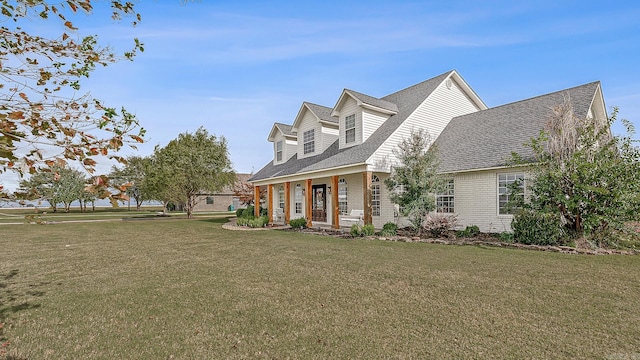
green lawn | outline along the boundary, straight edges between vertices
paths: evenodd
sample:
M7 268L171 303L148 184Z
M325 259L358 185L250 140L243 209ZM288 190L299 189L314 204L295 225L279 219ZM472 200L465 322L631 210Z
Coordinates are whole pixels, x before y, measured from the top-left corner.
M269 359L387 358L412 359L511 358L515 359L570 358L639 359L640 353L640 257L574 255L484 247L340 239L280 231L227 231L220 228L224 219L181 220L177 219L43 225L6 225L0 226L0 328L0 350L13 359L168 359L260 358Z

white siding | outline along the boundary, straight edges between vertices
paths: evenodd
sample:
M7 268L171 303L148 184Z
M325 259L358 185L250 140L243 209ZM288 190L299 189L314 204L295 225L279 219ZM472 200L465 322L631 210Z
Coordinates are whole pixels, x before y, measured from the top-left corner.
M298 159L307 157L314 156L321 153L322 149L321 136L321 126L316 117L309 111L305 110L305 113L298 127L297 132L298 137L297 142L297 149ZM304 155L304 142L303 140L304 132L309 130L314 128L315 151Z
M362 109L362 121L363 133L362 140L363 142L367 140L389 117L389 115L384 114L368 109Z
M373 165L377 171L390 171L390 166L395 159L392 151L402 139L407 138L413 129L424 129L430 132L432 143L452 118L458 116L474 112L479 110L477 106L473 103L458 85L455 80L451 79L451 88L446 87L446 80L437 87L434 91L404 122L366 162Z
M356 145L361 144L363 140L362 111L355 100L351 97L347 97L343 103L343 104L338 110L340 114L339 119L339 125L340 131L339 135L340 139L339 147L342 148L350 147ZM345 119L347 116L355 114L355 130L356 134L355 137L355 141L348 144L345 141Z
M339 135L339 131L337 127L334 128L326 126L322 126L321 137L321 152L323 152L332 144L338 139Z
M297 148L297 141L286 138L281 132L277 132L279 133L274 137L273 146L274 155L273 160L274 165L281 164L289 160L292 156L296 154ZM282 148L282 160L277 162L277 143L281 140L283 145Z
M490 232L495 233L508 232L512 231L510 225L513 217L510 215L498 215L498 208L497 190L498 184L497 179L498 173L522 172L518 171L501 170L499 171L491 170L454 174L455 188L455 212L458 217L459 226L463 228L472 225L477 225L482 232Z

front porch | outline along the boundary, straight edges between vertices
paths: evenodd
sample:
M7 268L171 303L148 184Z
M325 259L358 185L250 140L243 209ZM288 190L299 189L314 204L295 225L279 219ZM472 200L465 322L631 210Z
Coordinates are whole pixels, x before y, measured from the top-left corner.
M258 185L254 185L254 203L260 204L260 191L266 187L267 192L265 204L270 224L288 224L294 218L305 218L306 226L310 228L350 229L354 222L348 216L355 210L362 213L362 219L361 224L372 224L381 226L385 221L393 221L394 215L392 209L390 219L382 218L381 203L381 198L384 191L380 178L383 174L375 174L371 171L302 179L297 178L289 179L283 179L279 182ZM259 207L255 207L255 215L259 216Z

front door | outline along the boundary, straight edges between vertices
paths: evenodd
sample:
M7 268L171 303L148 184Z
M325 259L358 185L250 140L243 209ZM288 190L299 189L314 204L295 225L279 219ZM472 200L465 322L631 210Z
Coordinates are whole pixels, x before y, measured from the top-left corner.
M313 195L312 200L312 221L326 222L327 218L326 205L326 185L313 185L312 188Z

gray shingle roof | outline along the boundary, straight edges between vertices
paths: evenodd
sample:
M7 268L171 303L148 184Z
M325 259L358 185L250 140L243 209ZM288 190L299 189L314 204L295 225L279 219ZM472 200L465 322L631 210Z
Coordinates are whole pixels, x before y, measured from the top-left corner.
M307 102L303 103L308 106L308 107L320 120L334 123L338 124L338 119L337 117L333 117L331 116L332 108L327 107Z
M251 181L256 181L274 177L327 169L334 167L364 163L384 142L416 109L453 71L449 71L440 75L389 95L382 98L385 102L393 103L397 106L398 112L387 120L362 144L344 149L339 149L339 140L337 140L321 154L311 157L298 159L296 154L284 164L274 165L272 161L268 163L252 177Z
M276 122L274 125L285 135L291 136L295 136L296 134L297 133L292 131L292 126L287 124L279 123Z
M531 149L523 145L532 138L536 137L543 128L551 113L553 107L563 102L564 97L568 95L574 106L574 110L577 116L585 117L594 98L599 82L594 82L572 88L472 113L454 118L445 128L434 143L438 150L441 164L440 171L449 172L491 168L505 166L510 158L513 151L519 154L525 159L532 160L533 153Z
M344 90L357 99L363 103L394 112L398 113L398 107L395 103L382 99L380 99L348 89Z

